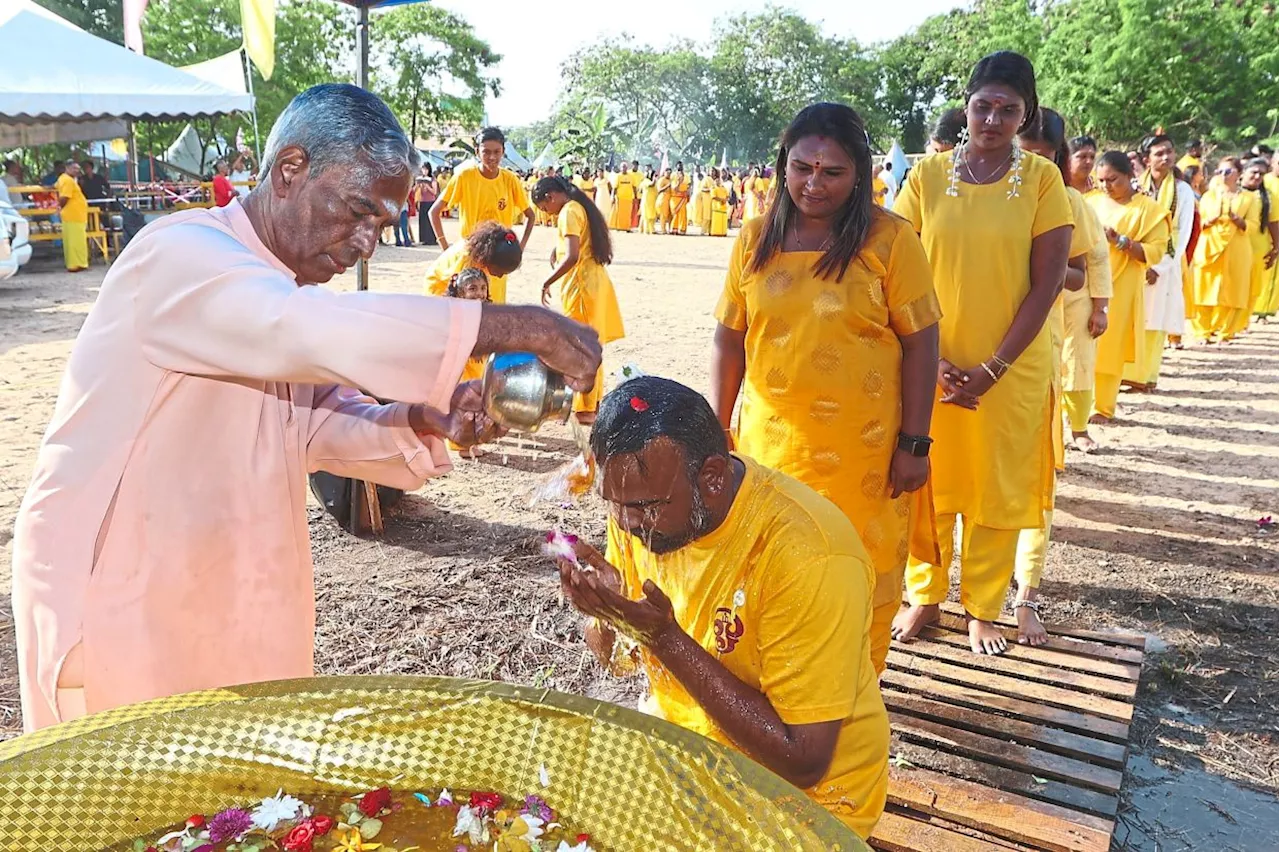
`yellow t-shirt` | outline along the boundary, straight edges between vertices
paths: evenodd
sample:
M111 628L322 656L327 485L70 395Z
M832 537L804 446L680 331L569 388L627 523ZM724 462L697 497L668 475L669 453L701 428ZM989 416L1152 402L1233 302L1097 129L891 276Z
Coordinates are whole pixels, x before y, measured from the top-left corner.
M750 269L766 223L760 217L745 224L736 240L715 318L728 328L745 332L746 369L737 437L737 449L765 465L793 476L833 501L855 525L880 577L901 570L908 557L912 519L922 519L923 538L913 552L924 561L937 557L928 490L890 500L889 469L901 424L901 338L937 323L941 316L928 260L920 240L908 223L890 212L877 213L862 250L839 281L819 277L814 271L822 252L776 253L760 271ZM900 585L877 586L877 604L900 598Z
M518 176L506 169L500 169L498 177L492 179L486 178L481 172L479 166L473 164L458 170L444 192L443 196L445 208L457 207L460 212L461 233L463 237L469 236L481 222L494 220L509 228L514 224L517 215L530 206L528 194Z
M637 174L633 172L623 172L617 175L616 182L616 190L619 203L629 203L635 198L637 185L639 179Z
M1202 167L1201 160L1189 154L1185 154L1176 162L1177 169L1184 170L1190 166Z
M61 208L61 218L63 222L72 223L87 224L88 218L88 205L87 200L76 179L68 174L64 173L56 179L55 186L59 199L68 198L67 204Z
M982 186L957 181L957 196L949 195L954 151L928 155L912 167L893 207L915 227L929 256L942 315L939 325L941 356L964 369L974 368L995 353L1031 287L1030 261L1033 238L1072 223L1069 199L1058 166L1036 155L1023 155L1018 196L1011 199L1008 177ZM935 442L931 455L935 503L939 514L960 513L979 525L1008 530L1042 527L1044 510L1050 507L1054 479L1050 403L1053 363L1048 323L1006 373L983 397L976 411L953 405L935 405L931 432Z
M806 792L864 838L869 835L884 808L888 778L889 724L870 659L869 634L873 572L869 558L854 529L838 508L798 481L744 459L746 474L727 519L716 530L671 554L656 556L609 519L607 560L621 571L625 593L638 599L645 580L652 580L671 599L679 626L741 681L763 693L785 724L798 725L843 720L828 776ZM642 653L652 692L640 704L645 711L726 744L733 745L681 684L647 653Z

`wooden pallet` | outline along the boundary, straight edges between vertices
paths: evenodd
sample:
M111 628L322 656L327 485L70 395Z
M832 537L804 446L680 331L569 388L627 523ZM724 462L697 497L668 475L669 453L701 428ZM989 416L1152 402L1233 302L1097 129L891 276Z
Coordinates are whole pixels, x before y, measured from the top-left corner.
M1143 637L1049 626L1050 643L1040 649L1017 645L1015 620L1000 619L1010 644L1007 653L992 658L971 653L962 608L944 603L941 623L910 643L893 643L880 686L894 732L887 807L869 844L887 852L989 852L993 850L1051 850L1055 852L1105 852L1110 848L1145 644Z

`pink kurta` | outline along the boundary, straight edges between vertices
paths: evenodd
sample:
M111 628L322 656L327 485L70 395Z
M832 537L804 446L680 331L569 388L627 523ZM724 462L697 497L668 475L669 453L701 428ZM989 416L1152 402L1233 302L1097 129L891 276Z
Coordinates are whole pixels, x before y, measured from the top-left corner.
M13 554L13 593L24 721L28 731L61 720L55 689L66 654L82 642L85 708L90 712L184 691L313 674L314 590L306 514L306 473L321 469L410 490L450 468L443 443L420 440L409 427L407 404L380 405L350 388L445 409L476 340L480 303L407 295L335 292L296 284L293 275L260 241L238 201L225 208L176 214L143 230L113 265L76 341L30 487L17 517Z

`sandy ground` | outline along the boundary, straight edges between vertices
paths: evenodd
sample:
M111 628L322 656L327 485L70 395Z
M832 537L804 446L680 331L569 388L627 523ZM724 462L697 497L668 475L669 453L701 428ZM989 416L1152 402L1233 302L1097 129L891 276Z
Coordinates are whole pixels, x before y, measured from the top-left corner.
M1260 532L1256 520L1277 512L1277 327L1269 324L1228 347L1171 352L1157 394L1123 397L1118 423L1096 432L1106 449L1093 456L1069 453L1043 588L1053 621L1147 632L1156 650L1144 672L1134 746L1157 766L1188 769L1274 791L1277 778L1277 553L1275 532ZM552 427L532 441L508 440L482 460L461 462L450 476L430 483L388 513L388 533L377 541L343 534L317 507L310 510L318 589L318 663L322 672L444 674L512 680L629 702L640 685L605 677L587 657L575 615L566 610L533 542L552 524L600 536L604 509L594 497L578 506L528 506L524 493L573 454L569 430ZM8 597L11 525L54 402L65 359L105 272L100 264L81 275L65 275L55 261L39 259L15 279L0 283L0 593L0 730L11 735L19 726ZM621 235L612 269L629 334L605 354L608 371L628 362L707 390L711 317L732 243L729 239ZM373 289L415 292L436 249L380 248L372 267ZM510 288L512 301L536 301L554 234L540 227ZM350 274L333 286L354 287Z

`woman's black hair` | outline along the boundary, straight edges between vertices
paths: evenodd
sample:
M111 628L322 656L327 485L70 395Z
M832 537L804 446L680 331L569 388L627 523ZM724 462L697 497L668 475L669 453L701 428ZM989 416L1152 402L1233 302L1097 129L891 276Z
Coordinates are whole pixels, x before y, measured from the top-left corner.
M590 233L592 254L597 262L603 265L609 265L614 257L608 224L594 202L581 190L563 177L556 176L541 179L535 186L531 195L531 201L536 205L542 202L553 192L563 193L570 201L576 202L583 207L587 217Z
M481 145L486 142L495 141L502 143L505 147L506 137L502 130L497 127L490 126L482 129L477 137L477 145Z
M1097 141L1094 137L1087 135L1079 135L1068 140L1068 150L1071 155L1085 148L1091 148L1096 151L1098 147Z
M1104 165L1131 178L1135 177L1133 165L1126 152L1115 150L1110 150L1103 153L1099 159L1099 165Z
M470 258L482 264L499 275L507 275L519 268L522 260L522 249L519 239L513 231L497 222L491 220L480 223L466 240L468 254Z
M590 448L597 463L601 468L613 457L640 453L651 441L665 437L680 447L691 481L709 458L729 456L729 449L724 431L709 403L700 393L672 380L651 376L641 376L620 384L602 400L590 437Z
M435 171L430 163L423 163L421 168L425 169L426 176L430 177L434 177Z
M1265 180L1260 183L1258 188L1261 204L1261 213L1259 225L1259 230L1265 233L1268 229L1268 222L1272 200L1268 191ZM1270 164L1265 157L1257 157L1244 164L1244 168L1260 168L1264 174L1269 170Z
M964 110L959 108L951 108L943 111L936 120L929 136L933 141L949 145L953 147L959 144L960 136L966 125L966 120Z
M786 234L798 212L785 185L785 176L790 149L802 139L811 136L820 136L835 140L852 160L857 179L848 202L835 225L832 243L815 265L815 273L821 277L840 280L863 246L875 216L881 215L873 199L872 175L873 167L869 139L862 119L853 109L843 104L823 102L810 105L800 111L783 133L776 161L776 173L783 178L771 202L750 266L751 271L758 272L783 248Z
M452 298L458 298L471 279L478 278L483 279L487 286L489 278L485 271L476 267L467 267L452 276L447 288L446 295Z
M1065 185L1070 186L1070 153L1066 139L1066 125L1062 116L1050 108L1040 107L1030 126L1018 135L1031 141L1041 142L1054 148L1054 162L1059 168Z
M976 90L987 84L1002 84L1014 90L1024 100L1025 110L1023 120L1017 132L1022 133L1035 118L1039 107L1034 69L1031 62L1024 56L1012 51L998 51L981 58L973 69L964 93L966 104Z

